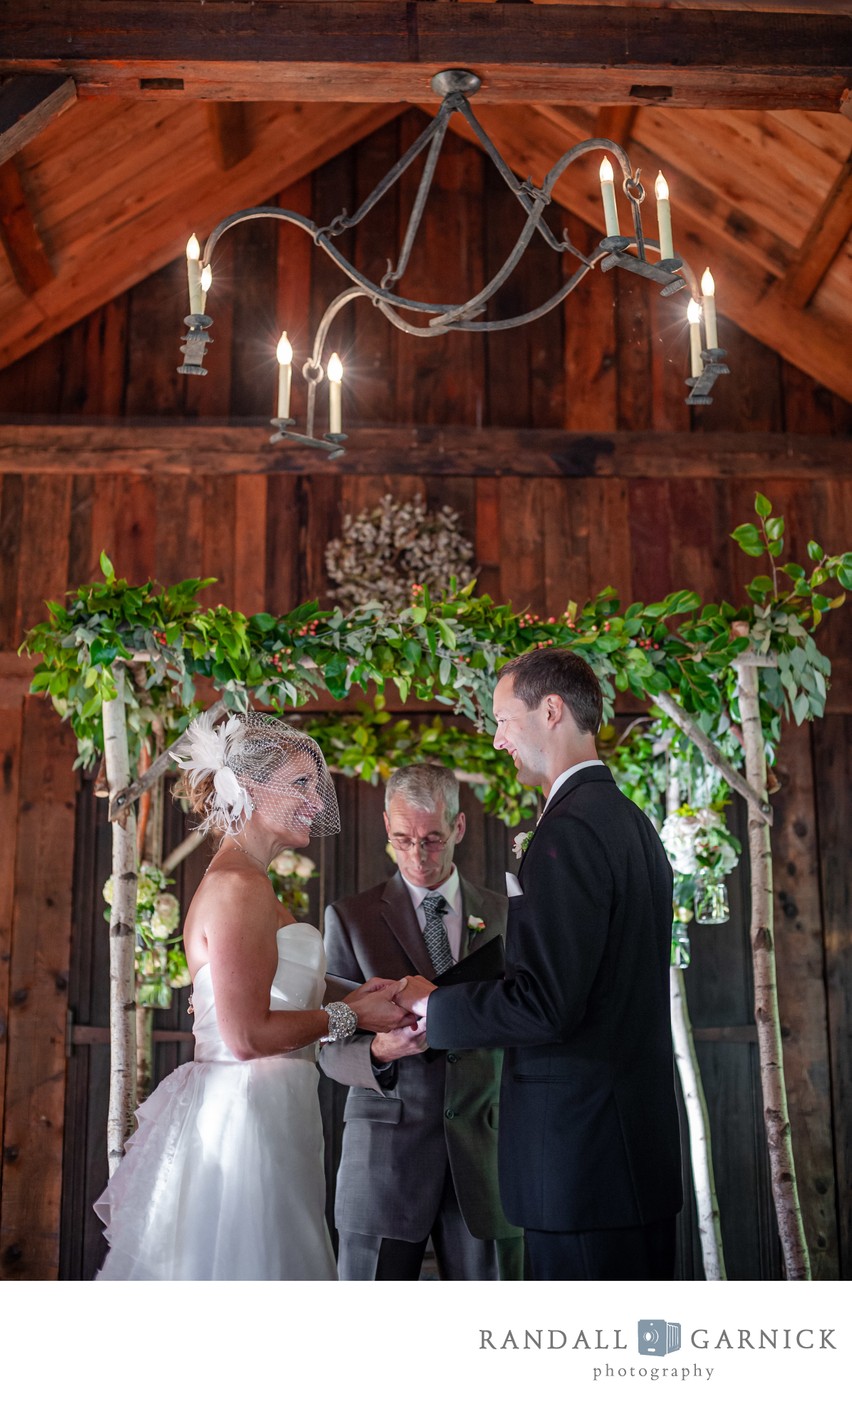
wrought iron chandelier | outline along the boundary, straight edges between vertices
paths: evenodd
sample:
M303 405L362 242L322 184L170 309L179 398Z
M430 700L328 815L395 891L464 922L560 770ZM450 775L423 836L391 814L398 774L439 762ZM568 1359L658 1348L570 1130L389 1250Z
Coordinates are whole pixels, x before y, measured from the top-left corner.
M344 210L323 228L304 215L278 207L258 207L239 211L220 222L207 240L202 254L194 234L186 246L190 307L181 349L184 359L178 373L202 376L212 320L204 310L212 279L212 258L224 233L243 222L265 218L288 222L303 229L352 282L326 307L302 372L307 388L305 433L296 432L290 412L293 351L285 331L278 343L278 391L272 443L286 439L327 452L330 460L342 455L341 397L342 365L336 352L323 367L325 345L334 317L353 300L366 297L397 329L420 338L439 337L451 331L502 332L535 321L559 305L598 263L604 271L617 266L656 283L666 298L689 287L691 295L687 309L690 337L689 405L709 405L715 379L729 371L717 342L715 287L708 268L699 285L685 261L674 251L668 186L660 173L655 184L658 241L647 238L643 228L641 208L646 192L624 149L609 138L593 138L571 147L549 171L540 187L516 177L476 119L466 98L479 90L481 80L468 70L453 69L440 72L430 81L433 92L443 100L435 118L351 216ZM526 214L522 231L500 270L473 296L455 305L408 299L397 291L411 256L450 119L456 113L465 120ZM390 262L379 285L365 276L335 247L335 238L359 224L418 157L426 152L424 167L396 264ZM600 179L606 233L590 256L581 253L566 236L556 237L543 217L555 184L573 162L594 150L604 151ZM580 263L567 281L538 307L508 319L485 319L487 302L510 277L536 234L555 252L570 252ZM632 220L632 235L621 234L611 156L617 161ZM324 379L328 381L327 431L315 435L317 391ZM656 252L659 258L648 260L648 251Z

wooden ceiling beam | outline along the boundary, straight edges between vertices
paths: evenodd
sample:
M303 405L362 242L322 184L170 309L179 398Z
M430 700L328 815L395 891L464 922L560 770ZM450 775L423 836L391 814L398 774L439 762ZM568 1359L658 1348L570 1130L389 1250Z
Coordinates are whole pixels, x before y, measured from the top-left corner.
M47 10L35 24L22 6L6 15L0 42L0 74L35 70L74 78L81 93L245 101L425 101L431 76L443 67L469 66L483 79L479 102L589 102L610 105L659 103L689 107L839 110L852 86L852 22L846 15L782 11L770 23L746 1L723 9L672 9L644 4L462 5L421 0L276 0L234 0L199 7L196 0L172 0L154 5L116 0L75 0L73 22Z
M62 74L38 73L18 73L0 77L0 164L5 163L56 118L76 101L76 86L72 78ZM0 69L12 67L3 63Z
M291 443L269 444L269 422L246 425L184 423L146 419L144 424L45 424L41 418L36 424L0 425L0 475L147 475L187 477L282 473L320 475L414 475L602 478L701 478L764 481L775 478L840 480L850 478L850 438L758 433L705 433L695 436L666 432L609 432L599 435L558 430L455 427L354 427L348 431L345 457L334 462Z
M54 279L54 271L42 241L22 184L21 177L15 161L11 160L0 166L0 240L6 252L16 283L23 294L30 297Z
M852 229L852 154L849 155L805 239L776 287L776 293L784 301L797 308L803 308L810 300Z

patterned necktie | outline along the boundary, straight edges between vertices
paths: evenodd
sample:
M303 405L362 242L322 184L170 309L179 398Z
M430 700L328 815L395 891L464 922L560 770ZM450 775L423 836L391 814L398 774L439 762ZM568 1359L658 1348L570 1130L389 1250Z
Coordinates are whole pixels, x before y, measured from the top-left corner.
M443 914L449 910L445 897L440 892L426 892L422 903L426 918L426 922L423 934L425 943L436 974L439 975L451 967L453 962L447 931L443 919Z

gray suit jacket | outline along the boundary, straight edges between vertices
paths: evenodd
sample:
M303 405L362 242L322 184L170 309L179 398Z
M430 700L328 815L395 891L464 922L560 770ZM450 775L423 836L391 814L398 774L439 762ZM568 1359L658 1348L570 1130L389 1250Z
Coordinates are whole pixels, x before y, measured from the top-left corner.
M497 1134L502 1053L498 1050L462 1050L405 1057L377 1078L370 1059L371 1035L356 1035L352 1040L321 1046L320 1064L326 1074L351 1088L345 1105L343 1149L337 1184L335 1218L337 1229L416 1242L427 1237L439 1207L448 1158L462 1215L471 1235L484 1240L521 1234L506 1221L499 1198L497 1174ZM412 973L434 978L434 972L406 885L398 872L386 883L336 903L326 909L324 937L328 972L360 982L373 976L396 979ZM495 937L505 935L507 898L461 880L463 919L473 914L486 922L483 932L463 928L460 959Z

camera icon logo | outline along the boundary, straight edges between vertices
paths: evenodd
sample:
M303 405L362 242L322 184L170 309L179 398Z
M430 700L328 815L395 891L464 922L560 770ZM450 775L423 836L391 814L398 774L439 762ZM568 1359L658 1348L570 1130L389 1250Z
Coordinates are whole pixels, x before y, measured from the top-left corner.
M638 1320L638 1352L644 1355L661 1357L681 1348L681 1323L669 1323L663 1319Z

